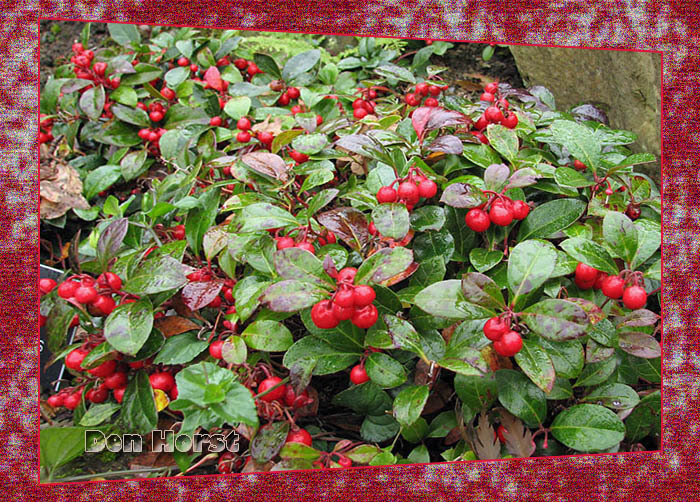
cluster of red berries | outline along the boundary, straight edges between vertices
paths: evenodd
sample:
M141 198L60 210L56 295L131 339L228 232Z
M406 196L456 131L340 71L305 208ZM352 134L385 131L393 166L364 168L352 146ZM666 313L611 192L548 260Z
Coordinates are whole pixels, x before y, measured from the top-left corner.
M300 99L300 90L296 87L288 87L280 96L277 103L283 106L287 106L291 101Z
M509 102L504 98L499 96L499 91L498 84L493 82L486 85L484 91L481 95L480 100L491 103L477 120L474 125L474 130L470 132L484 144L488 144L488 140L483 132L489 124L500 124L510 129L516 128L518 121L517 115L509 110Z
M106 272L98 276L97 280L84 274L70 277L59 285L57 291L58 296L64 299L73 301L90 307L90 312L99 316L108 316L117 305L111 294L120 294L122 280L117 274ZM46 294L52 291L57 285L56 281L44 278L39 280L39 288L42 294Z
M390 185L381 187L378 191L376 195L377 200L380 204L398 202L405 205L410 212L421 198L428 199L434 197L437 193L438 187L436 183L428 178L417 168L411 168L408 175L403 178L394 180ZM392 188L394 184L398 184L397 189Z
M429 84L426 81L415 85L415 93L407 93L404 99L409 106L419 106L423 101L424 96L425 99L424 105L428 107L436 107L440 105L437 98L444 89L438 86ZM430 95L430 97L426 96Z
M376 294L372 287L367 285L354 285L353 283L357 272L357 268L347 267L339 271L337 277L338 286L331 299L322 300L314 305L311 311L312 322L320 329L334 329L341 321L349 320L360 329L367 329L374 325L378 318L378 309L371 303L376 299Z
M186 238L186 234L185 225L183 224L178 224L170 229L171 234L173 239L178 240L183 240Z
M275 237L277 250L280 250L290 248L297 248L306 250L315 255L315 249L313 243L306 238L304 238L298 242L290 236L279 236ZM324 238L319 236L317 239L319 245L324 246L328 244L333 244L337 242L335 234L329 231Z
M77 78L82 79L91 80L98 84L115 89L120 86L120 80L118 77L110 78L105 76L108 67L107 63L101 62L93 62L94 56L94 52L90 50L85 50L82 44L78 42L72 45L72 50L74 54L69 60L75 65L74 69ZM90 87L86 87L85 91Z
M250 131L252 126L252 122L246 117L241 117L237 122L236 126L239 131L236 136L236 140L240 143L248 143L251 139L251 135Z
M243 58L239 58L233 61L235 67L239 69L244 76L246 81L251 81L255 75L260 73L264 73L253 61L249 61ZM224 62L224 58L223 58L218 61L220 62ZM226 57L225 61L229 61Z
M362 93L363 97L356 98L352 103L353 115L356 119L362 119L368 115L374 113L377 103L373 100L377 98L377 90L373 88L366 88L357 90Z
M46 114L40 114L40 122L39 143L46 143L54 140L54 136L53 138L52 132L53 120L50 118L46 118Z
M465 224L472 230L476 232L484 232L489 228L491 223L501 226L506 226L510 224L515 220L521 220L527 217L530 211L530 207L526 202L519 200L513 200L500 194L498 194L487 203L477 208L470 209L465 216ZM487 214L486 209L490 203L490 208Z
M639 309L645 306L647 301L647 294L643 287L638 285L639 277L639 273L632 273L628 280L619 275L609 275L583 263L579 263L576 268L575 273L575 284L581 289L590 289L592 288L601 290L604 295L610 299L617 300L621 298L625 307L632 310Z
M504 357L511 357L518 353L522 348L523 344L522 339L519 333L511 329L511 326L509 322L499 317L494 317L487 320L483 328L483 332L488 339L494 342L493 346L496 353Z

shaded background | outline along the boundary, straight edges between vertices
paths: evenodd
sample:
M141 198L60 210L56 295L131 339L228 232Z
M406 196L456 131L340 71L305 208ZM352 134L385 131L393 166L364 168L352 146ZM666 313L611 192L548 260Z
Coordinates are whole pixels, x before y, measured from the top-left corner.
M4 64L0 66L0 184L1 189L0 277L4 286L0 292L0 346L4 357L0 377L0 421L2 432L0 486L9 497L31 500L85 501L90 500L302 500L306 498L333 500L494 500L694 500L698 495L698 388L700 384L700 306L698 270L700 214L695 207L698 196L698 105L693 96L698 91L700 26L698 4L678 0L666 3L646 1L624 4L589 1L466 1L460 2L383 0L373 3L354 1L299 2L283 1L262 3L256 0L205 2L175 0L127 1L70 0L66 2L21 0L5 3L0 50ZM544 44L664 50L663 160L664 218L664 325L663 452L356 469L340 472L313 472L291 475L282 473L205 477L193 479L38 486L38 429L37 230L38 184L37 101L39 16L168 24L185 23L236 28L314 31Z

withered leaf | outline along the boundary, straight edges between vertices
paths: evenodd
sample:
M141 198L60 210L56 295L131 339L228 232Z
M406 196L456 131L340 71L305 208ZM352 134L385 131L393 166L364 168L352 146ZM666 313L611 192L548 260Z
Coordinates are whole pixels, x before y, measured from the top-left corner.
M47 178L42 178L40 182L40 215L42 219L54 219L62 216L73 208L86 210L91 207L83 195L83 184L77 171L67 163L57 162L53 163L54 168L42 170L42 174L46 174Z
M185 317L175 316L168 316L154 320L154 327L160 331L166 338L194 330L199 330L200 326Z
M279 180L284 183L289 179L289 172L290 168L280 156L273 153L258 151L243 155L240 160L251 169L259 173L273 178Z
M365 215L360 211L351 207L341 207L319 214L316 218L318 222L336 235L352 248L359 251L366 245L369 239L368 223Z
M478 458L484 460L489 460L501 458L500 451L500 444L497 437L495 437L495 431L493 427L490 423L486 412L482 411L479 416L477 428L470 426L468 430L469 437L475 452Z
M504 427L503 436L506 441L506 448L514 456L523 458L530 457L536 449L531 431L524 426L523 422L504 409L497 408L500 418L500 424Z

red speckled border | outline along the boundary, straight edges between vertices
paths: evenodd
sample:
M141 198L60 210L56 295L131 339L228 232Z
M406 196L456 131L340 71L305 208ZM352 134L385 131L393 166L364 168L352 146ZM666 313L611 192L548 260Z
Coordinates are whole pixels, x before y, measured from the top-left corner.
M319 2L245 0L240 2L180 0L105 1L89 0L48 1L4 0L0 42L0 111L0 186L4 204L0 204L0 275L3 287L0 291L0 349L2 353L0 412L0 482L4 492L14 499L71 501L94 500L303 500L309 498L332 500L501 500L505 501L578 499L583 500L695 500L697 481L697 383L700 372L699 344L698 245L699 212L693 207L698 195L697 100L690 95L696 90L700 68L698 4L691 2L561 0L557 1L415 1L386 0L375 2L331 0ZM506 43L539 44L657 50L664 53L663 145L664 235L664 411L663 452L353 469L340 472L318 471L99 483L38 486L38 470L36 307L38 201L37 144L38 17L131 22L147 24L184 24L264 30L322 32L462 40L491 40Z

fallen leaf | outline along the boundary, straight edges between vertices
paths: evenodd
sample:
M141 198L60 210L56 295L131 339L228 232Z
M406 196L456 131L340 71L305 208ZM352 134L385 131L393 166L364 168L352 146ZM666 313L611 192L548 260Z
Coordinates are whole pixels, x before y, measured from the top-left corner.
M40 181L40 215L42 219L53 219L61 217L70 210L75 208L85 210L91 207L83 195L83 184L77 171L71 165L58 161L54 161L51 168L43 169L41 174L47 176Z
M271 124L270 122L271 116L269 115L261 122L259 122L252 126L251 130L257 133L260 132L268 132L276 136L283 132L282 125L282 118L279 116L275 117Z
M482 411L479 416L477 428L470 426L468 430L469 437L478 458L482 460L489 460L501 458L500 451L500 444L494 433L495 431L493 427L490 423L486 412Z
M531 456L536 449L531 431L524 426L523 422L504 409L497 408L500 418L500 422L504 429L503 436L506 441L506 447L511 454L517 457L526 458Z
M200 329L199 325L184 317L176 316L168 316L154 320L154 327L157 329L167 338L190 331Z

